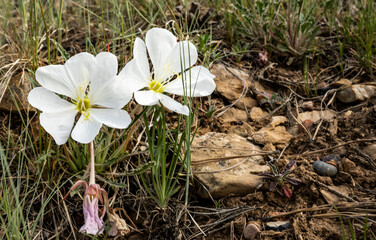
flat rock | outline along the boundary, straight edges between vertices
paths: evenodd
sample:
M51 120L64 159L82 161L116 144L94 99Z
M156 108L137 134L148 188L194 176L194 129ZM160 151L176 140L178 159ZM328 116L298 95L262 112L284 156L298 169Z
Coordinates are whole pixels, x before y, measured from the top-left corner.
M351 81L348 79L342 78L344 79L341 79L337 81L330 84L330 86L334 88L338 88L344 86L350 86L352 85L352 81Z
M329 121L335 117L336 115L336 113L334 111L330 110L325 110L323 111L311 111L300 113L298 115L298 120L300 120L302 122L309 119L313 121L315 123L319 122L322 119L328 121Z
M363 101L368 99L375 95L376 87L374 86L360 84L356 84L351 86L345 87L337 92L337 98L342 102L347 103L351 103L357 101Z
M279 148L283 148L293 137L293 135L288 132L285 127L286 126L280 126L278 125L287 121L286 117L280 116L274 116L276 117L272 117L271 122L263 128L251 135L248 139L255 142L255 143L264 145L269 144L275 145Z
M346 201L346 199L342 198L336 194L333 193L325 189L321 189L320 187L320 192L328 204L332 204L340 202ZM331 188L344 195L345 196L349 196L349 189L345 186L330 186Z
M240 125L234 125L229 127L227 133L233 133L243 137L247 137L251 135L255 132L255 129L250 125L246 122L242 122L244 123Z
M224 66L226 65L220 64L214 64L210 72L216 76L215 80L216 86L218 93L231 102L233 102L238 99L239 99L242 93L245 86L248 87L251 85L251 81L249 79L249 73L235 68L229 67Z
M252 108L249 115L250 115L251 120L255 121L259 121L262 118L268 114L268 113L263 110L262 109L258 107L253 107L255 108Z
M237 102L233 105L240 109L245 110L251 111L250 110L258 105L258 102L254 99L250 97L243 97Z
M219 117L219 120L223 123L229 123L242 122L246 122L248 117L246 111L242 110L233 107L229 109Z
M270 127L272 127L272 128L277 126L288 121L288 119L286 117L282 116L274 116L271 118L271 122L267 125Z
M18 107L22 111L29 109L35 111L35 109L30 106L27 99L28 94L32 88L30 82L26 78L22 76L22 73L19 73L11 78L8 85L4 82L0 83L0 110L9 111L18 111ZM6 91L1 99L2 90ZM14 99L16 100L17 104L15 103Z
M261 183L261 179L258 174L269 170L268 166L262 164L264 161L262 156L254 156L245 158L223 159L220 158L241 155L247 155L258 152L261 148L251 143L244 138L234 134L227 134L210 132L202 136L196 136L191 146L192 168L193 174L198 181L196 185L196 190L201 197L206 198L210 198L209 194L214 198L218 199L230 195L245 195L254 191ZM206 159L214 159L204 161Z
M288 221L276 221L274 222L267 222L265 227L267 231L268 230L279 231L286 229L288 229L291 225L292 224Z

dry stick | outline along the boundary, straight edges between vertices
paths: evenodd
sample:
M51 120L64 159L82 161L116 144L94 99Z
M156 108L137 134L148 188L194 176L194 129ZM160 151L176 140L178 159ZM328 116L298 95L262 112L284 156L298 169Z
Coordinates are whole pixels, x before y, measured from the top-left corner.
M340 216L343 218L352 218L363 217L367 217L369 221L371 220L370 217L375 217L376 215L376 214L362 213L344 212L343 214L341 211ZM323 214L315 214L309 217L324 218L336 218L340 215L337 213L327 213Z
M303 156L315 154L323 152L337 148L343 146L348 145L353 143L362 142L372 142L376 141L376 139L372 138L374 139L362 139L354 140L340 144L339 144L335 146L322 149L314 151L307 152L300 154L291 155L288 157L292 158L295 158Z
M196 165L203 164L209 162L214 162L224 160L229 160L237 158L251 157L254 156L262 155L277 154L280 152L278 151L268 151L270 152L258 153L243 155L239 155L224 157L210 158L194 161L192 161L192 165Z
M322 205L317 207L307 208L298 209L288 212L277 215L271 216L266 219L268 219L277 218L291 215L296 213L305 212L310 212L317 211L328 210L332 208L336 205L337 209L344 209L360 207L376 207L376 203L374 202L353 202L351 203L346 203L330 204Z
M65 201L62 201L64 208L65 212L66 211L68 222L73 234L75 240L77 239L75 235L75 233L71 220L68 209L66 205ZM63 200L64 198L64 197L61 192L62 191L58 190L60 195Z
M345 198L347 200L354 202L358 202L358 201L339 192L327 185L320 182L316 180L310 180L317 184L321 186L322 187L327 188L330 192L334 193L339 196Z

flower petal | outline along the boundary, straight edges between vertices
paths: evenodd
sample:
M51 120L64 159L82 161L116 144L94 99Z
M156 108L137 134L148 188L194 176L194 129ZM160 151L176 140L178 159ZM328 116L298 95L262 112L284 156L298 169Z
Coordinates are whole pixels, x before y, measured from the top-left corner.
M95 63L95 59L94 56L88 53L80 53L68 59L65 65L51 65L38 68L35 74L37 82L44 87L49 90L69 97L73 99L77 99L77 90L79 87L87 89L85 88L89 82L89 74L92 70Z
M84 224L80 229L79 231L82 232L93 235L101 234L102 233L104 229L103 224L103 219L99 217L98 210L99 210L98 203L98 198L96 197L93 198L89 195L85 195L84 200L83 206L84 220Z
M102 124L94 119L86 119L86 117L82 115L81 116L75 126L71 134L72 138L78 142L86 144L94 140L95 136L98 134Z
M56 93L61 94L67 96L71 98L75 98L75 94L76 92L75 88L72 84L70 78L63 65L49 65L47 66L39 67L36 71L35 76L38 83L45 88Z
M207 68L200 66L196 66L189 70L184 73L184 88L183 86L183 82L182 78L178 78L175 80L165 85L165 92L172 93L170 94L185 95L186 92L188 96L195 97L209 96L214 90L216 86L214 80L215 76L211 74ZM188 88L191 90L189 94Z
M163 95L164 94L157 93L151 90L148 90L144 91L138 91L134 93L135 100L136 100L138 104L146 106L151 106L157 104L161 95Z
M68 59L64 66L69 77L70 81L71 88L75 90L74 95L72 98L76 100L79 98L83 98L84 91L85 91L87 86L91 80L95 77L95 69L97 66L95 58L93 55L85 52L76 55Z
M148 84L151 78L148 59L147 58L145 43L140 39L136 38L134 45L134 59L127 63L123 69L118 76L124 84L125 89L129 89L132 93L141 89L148 86Z
M154 79L160 80L166 70L164 69L168 58L170 53L177 43L176 37L169 31L165 29L158 28L154 28L149 30L146 34L146 38L145 38L147 49L153 65L154 69Z
M189 113L189 109L187 106L183 105L180 103L171 98L171 97L161 94L160 96L160 100L164 107L165 107L171 110L180 114L187 115L188 117Z
M163 78L163 80L168 78L173 75L180 73L194 65L197 61L198 55L196 47L190 42L188 41L183 41L175 45L168 57L166 63L165 70Z
M95 120L104 124L112 128L124 129L125 128L131 123L131 119L129 115L126 111L118 109L91 109L91 115Z
M97 92L102 90L117 74L118 66L118 62L116 57L114 54L107 52L102 52L95 56L95 62L93 67L92 72L89 73L90 81L90 91L91 95L96 96Z
M142 75L139 69L135 58L126 64L126 65L116 78L118 78L122 79L120 80L123 84L125 89L129 89L129 91L134 92L139 90L145 87L148 87L148 82L150 78L150 76L149 75L148 79L142 77Z
M40 115L40 122L43 127L54 139L56 143L56 144L60 145L65 143L68 139L71 132L73 126L76 113L76 112L71 110L67 110L65 111L49 113L43 112Z
M64 111L69 110L75 111L75 105L61 98L54 93L43 87L38 87L33 89L29 92L28 99L29 103L34 107L44 112L52 113L56 112L60 112Z
M137 65L139 70L142 77L142 79L149 80L150 80L150 69L149 62L147 56L145 43L140 38L136 38L135 42L134 43L134 50L133 48L134 59L136 59Z
M117 108L119 109L125 106L130 100L132 96L133 91L125 85L123 80L118 76L116 76L107 83L104 87L92 94L90 93L89 95L93 105L97 105L109 108Z

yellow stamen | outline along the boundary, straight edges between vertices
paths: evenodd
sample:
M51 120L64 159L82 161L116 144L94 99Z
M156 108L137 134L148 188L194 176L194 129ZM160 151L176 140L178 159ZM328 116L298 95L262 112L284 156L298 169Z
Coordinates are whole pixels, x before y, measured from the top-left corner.
M84 99L80 98L75 104L76 104L76 107L77 111L81 113L85 117L84 121L87 120L93 121L90 119L90 115L91 103L89 99L88 99L86 95Z
M161 85L160 81L154 80L150 82L149 85L150 90L154 90L153 91L158 93L162 93L164 92L164 88L162 84Z

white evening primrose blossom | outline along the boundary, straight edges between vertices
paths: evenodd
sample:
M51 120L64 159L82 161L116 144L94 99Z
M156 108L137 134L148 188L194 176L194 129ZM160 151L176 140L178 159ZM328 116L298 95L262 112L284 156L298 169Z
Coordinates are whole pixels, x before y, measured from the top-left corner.
M98 133L103 124L113 128L125 129L130 123L131 119L128 113L120 108L128 103L132 96L132 92L127 90L124 85L116 76L118 67L118 63L115 55L107 52L102 52L95 57L88 53L80 53L67 60L64 65L50 65L38 68L35 74L37 82L43 87L37 87L31 90L28 96L29 103L36 108L42 111L40 115L40 123L49 134L51 134L57 144L60 145L65 143L71 134L73 139L81 143L88 143L92 141ZM80 114L79 119L73 128L76 114ZM65 96L63 99L59 95Z
M181 104L165 94L165 93L195 97L208 96L213 92L216 86L214 80L215 76L210 73L209 70L202 66L198 66L192 67L197 61L198 54L196 48L191 42L187 41L177 42L176 38L172 33L167 30L159 28L153 28L146 33L146 45L141 39L137 38L134 43L134 59L129 62L119 74L119 78L125 80L125 85L131 88L134 92L134 97L138 104L149 106L160 103L167 108L180 114L189 115L189 111L188 107ZM150 71L146 48L153 65L153 72Z

